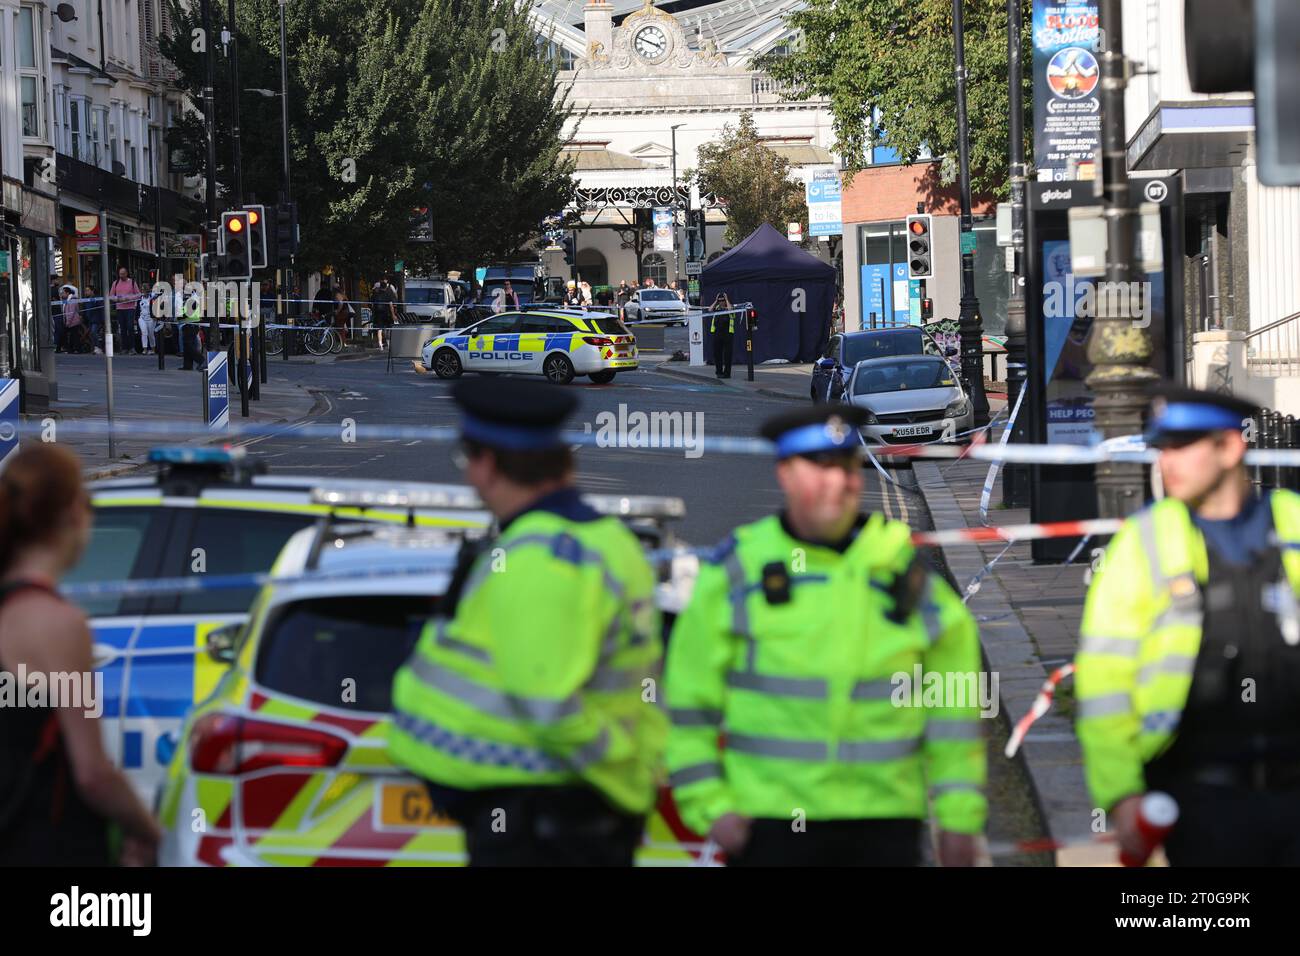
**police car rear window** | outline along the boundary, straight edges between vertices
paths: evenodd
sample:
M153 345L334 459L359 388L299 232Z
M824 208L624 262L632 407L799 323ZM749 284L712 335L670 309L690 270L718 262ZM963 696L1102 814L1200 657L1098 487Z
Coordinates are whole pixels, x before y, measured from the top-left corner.
M369 712L391 711L391 684L396 670L409 657L424 625L436 609L436 598L381 595L315 599L291 604L272 619L261 640L255 672L258 683L267 690L337 708Z
M615 318L593 318L588 321L597 332L607 335L631 335L631 333L621 321Z
M183 556L188 565L180 570L182 575L210 577L264 572L269 571L284 544L292 534L311 523L312 517L225 509L197 509L189 547ZM184 593L180 599L176 613L241 613L247 611L258 589L251 585L246 588L216 588Z
M137 564L144 538L156 509L112 507L96 509L91 540L79 563L64 579L68 584L120 580L131 575ZM111 616L119 613L123 598L120 594L100 597L86 597L78 601L79 606L91 617Z

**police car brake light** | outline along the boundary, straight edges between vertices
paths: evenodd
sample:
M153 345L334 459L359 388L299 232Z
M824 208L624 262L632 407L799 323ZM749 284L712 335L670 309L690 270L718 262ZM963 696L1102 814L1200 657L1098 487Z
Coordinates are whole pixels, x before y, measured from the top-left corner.
M322 768L336 766L347 751L347 741L333 734L311 728L248 719L232 714L218 712L207 715L197 721L192 732L189 755L191 769L196 773L235 775L276 767Z
M467 487L454 485L402 486L397 485L381 488L341 488L317 487L311 491L312 503L334 507L471 510L481 510L485 507L477 494Z
M177 447L155 447L148 452L148 461L152 463L191 465L228 465L242 460L246 454L245 448L237 447L211 448Z
M582 340L589 345L605 347L614 345L613 340L607 337L584 335Z
M595 510L604 515L633 518L679 519L685 517L685 505L683 499L672 497L652 496L583 495L583 500Z

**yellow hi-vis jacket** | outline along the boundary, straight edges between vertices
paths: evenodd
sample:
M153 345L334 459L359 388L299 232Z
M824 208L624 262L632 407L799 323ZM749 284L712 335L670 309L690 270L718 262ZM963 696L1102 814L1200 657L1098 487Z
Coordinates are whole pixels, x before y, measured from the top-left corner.
M1098 806L1108 810L1123 798L1145 792L1144 766L1171 746L1187 700L1202 636L1202 590L1208 579L1208 557L1203 535L1193 522L1186 504L1168 497L1128 519L1114 537L1089 588L1082 619L1080 648L1076 658L1077 731L1085 758L1085 772L1091 795ZM1274 490L1269 501L1286 577L1293 590L1300 594L1300 494Z
M635 536L615 517L579 522L537 509L517 518L472 567L452 621L437 619L427 625L410 660L395 675L389 749L394 759L421 777L456 789L587 784L628 813L644 814L654 806L667 722L654 690L661 666L660 618L653 600L656 579Z
M806 819L924 818L928 791L940 826L953 832L978 833L985 823L986 750L975 686L982 663L975 621L955 594L939 577L929 574L919 606L900 626L885 616L896 606L888 589L915 557L908 527L874 514L843 554L790 537L776 516L740 528L702 565L693 595L670 640L664 683L671 727L667 752L674 797L684 823L702 834L724 813L784 820ZM788 601L769 601L773 575L788 583ZM925 694L940 680L943 694Z

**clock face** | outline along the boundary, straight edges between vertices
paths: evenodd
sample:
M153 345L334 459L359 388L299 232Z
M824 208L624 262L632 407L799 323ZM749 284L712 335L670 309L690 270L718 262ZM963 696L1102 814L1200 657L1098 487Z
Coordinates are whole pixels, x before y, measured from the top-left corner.
M634 38L634 47L637 53L646 59L652 61L662 58L667 52L668 39L663 30L656 26L648 26L639 31Z

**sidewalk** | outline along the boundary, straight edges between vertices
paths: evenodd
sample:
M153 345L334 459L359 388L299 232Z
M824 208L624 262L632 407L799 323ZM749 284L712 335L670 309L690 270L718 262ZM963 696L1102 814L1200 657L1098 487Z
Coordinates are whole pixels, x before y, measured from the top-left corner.
M1090 545L1086 545L1071 565L1033 565L1028 541L1013 545L998 559L1006 544L994 542L944 548L944 557L959 587L969 588L990 561L999 560L982 576L967 604L980 622L980 633L988 668L999 675L1000 704L1012 725L1030 711L1034 700L1049 672L1074 657L1086 588L1085 574L1090 562ZM1094 808L1085 787L1081 752L1073 726L1073 685L1069 678L1058 687L1052 709L1032 726L1016 759L1023 759L1051 838L1065 842L1093 839ZM986 462L915 462L917 479L937 530L982 526L978 502L990 466ZM994 486L988 516L988 524L1007 525L1029 522L1028 509L1003 509L1000 479ZM1095 865L1113 857L1113 851L1101 845L1058 853L1058 865Z
M54 420L57 439L80 454L88 481L123 474L144 463L149 449L158 445L200 443L214 439L115 435L114 458L108 456L105 357L90 355L58 355L57 366L59 400L53 403L49 412L25 416L28 424L40 425L46 418ZM128 355L113 358L114 423L164 422L193 424L197 428L203 427L202 394L207 375L199 371L180 371L178 358L168 355L166 371L158 371L156 357ZM261 386L261 400L249 402L249 418L241 419L238 387L232 382L229 390L232 420L268 424L298 421L311 413L317 397L304 387L284 380L274 367L268 366L269 381ZM57 435L60 420L103 424L103 430L94 434Z

